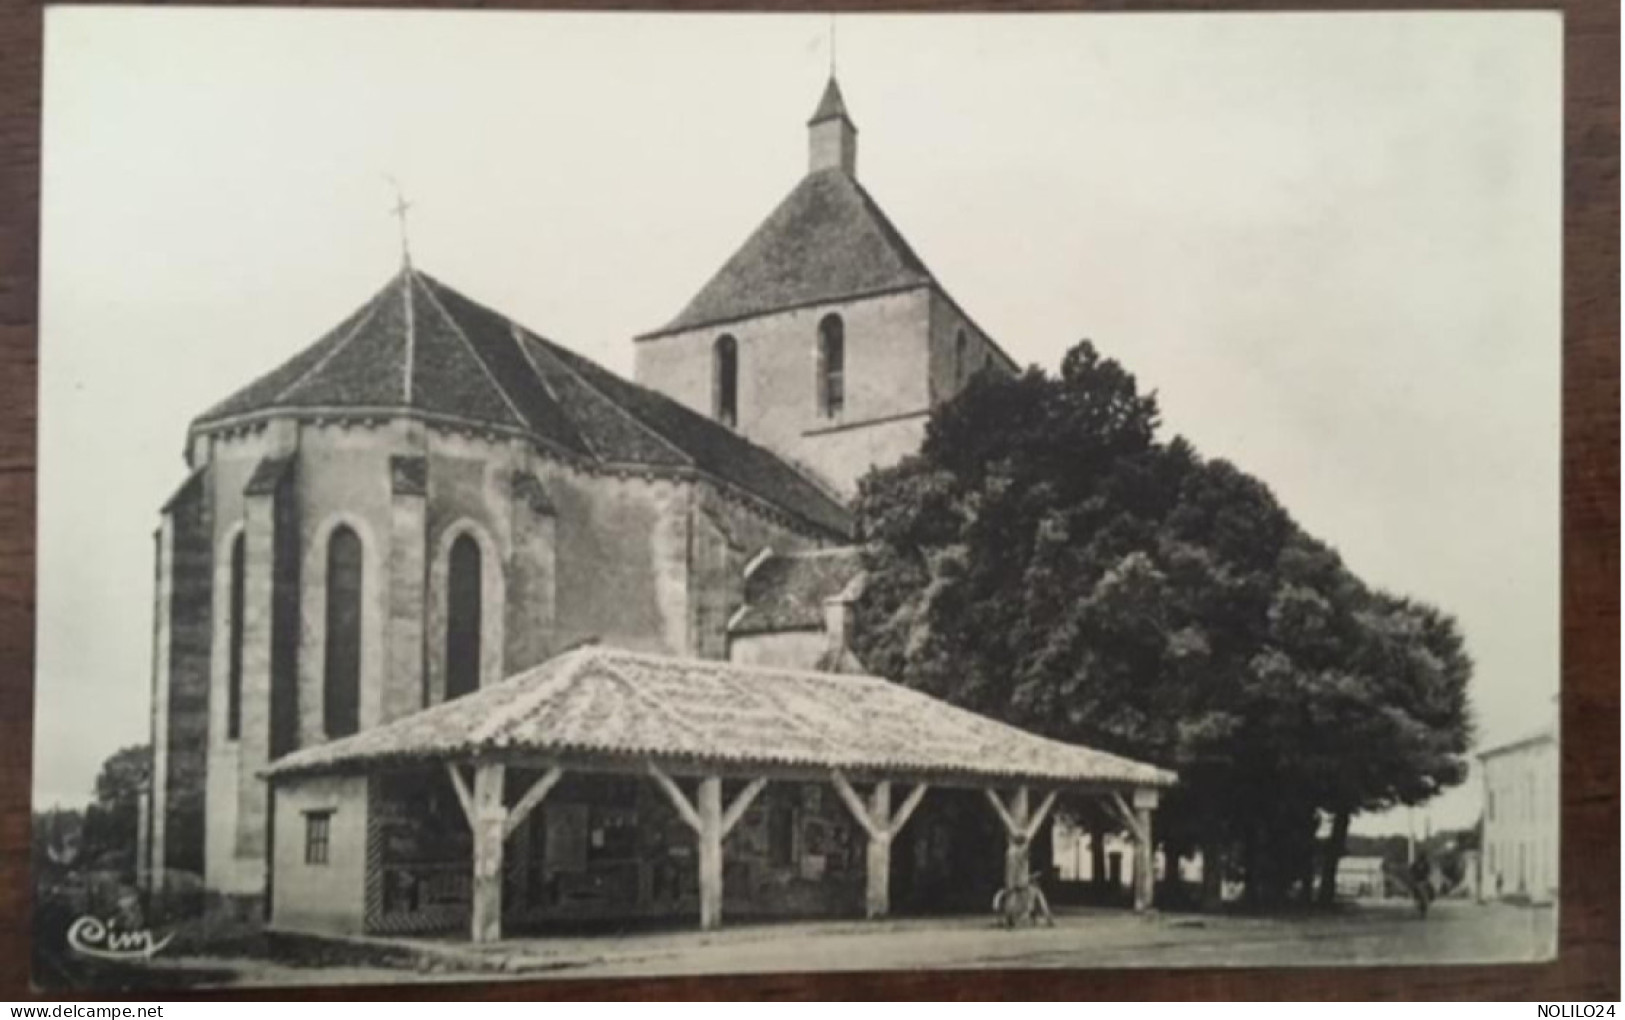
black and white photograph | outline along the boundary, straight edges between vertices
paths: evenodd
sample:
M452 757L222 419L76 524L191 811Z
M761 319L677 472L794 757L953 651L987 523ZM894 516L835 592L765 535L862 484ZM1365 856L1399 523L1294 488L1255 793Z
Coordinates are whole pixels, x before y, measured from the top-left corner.
M38 531L31 856L33 981L44 990L177 989L898 970L1392 966L1550 961L1558 931L1563 24L1561 13L706 13L60 7L46 9L40 188Z

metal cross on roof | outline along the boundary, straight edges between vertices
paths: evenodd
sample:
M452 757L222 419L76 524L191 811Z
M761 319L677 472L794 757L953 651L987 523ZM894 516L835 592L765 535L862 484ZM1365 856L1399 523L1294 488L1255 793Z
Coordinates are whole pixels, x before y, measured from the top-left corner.
M396 200L389 212L399 220L400 237L403 265L410 266L410 257L407 216L412 204L406 200L397 180L391 175L385 174L395 192Z

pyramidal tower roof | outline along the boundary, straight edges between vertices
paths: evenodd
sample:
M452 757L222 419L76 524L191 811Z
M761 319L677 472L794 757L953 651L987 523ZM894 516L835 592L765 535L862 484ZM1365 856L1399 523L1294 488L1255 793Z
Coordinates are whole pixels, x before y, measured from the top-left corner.
M837 79L832 75L829 79L816 110L809 122L810 125L834 118L845 118L850 121Z
M936 283L929 269L851 170L842 165L818 165L811 169L673 320L639 338L651 338L786 309L895 291ZM849 144L855 132L837 79L830 77L809 125L813 150L829 142L831 129L841 132L832 144Z
M608 467L636 467L708 474L741 489L822 530L843 535L851 532L851 515L838 500L775 455L664 396L619 377L591 361L533 333L407 264L367 301L309 347L200 415L191 426L193 433L229 428L277 416L347 417L404 415L455 426L483 428L523 437L567 459Z

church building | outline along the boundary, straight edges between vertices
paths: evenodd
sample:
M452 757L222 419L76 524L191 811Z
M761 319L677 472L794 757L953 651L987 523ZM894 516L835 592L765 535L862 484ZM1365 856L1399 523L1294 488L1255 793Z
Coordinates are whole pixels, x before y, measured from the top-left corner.
M151 786L139 853L154 891L193 875L213 902L259 908L275 928L342 933L468 931L479 941L510 927L610 918L754 914L886 913L893 885L922 905L947 888L997 888L1006 865L957 843L968 809L1020 860L1059 794L1104 798L1148 849L1156 796L1174 777L1152 766L1041 739L867 675L847 644L863 579L848 500L862 474L917 450L929 412L981 370L1016 367L939 284L857 179L857 129L832 78L809 125L809 172L674 320L636 339L636 383L621 378L409 264L314 344L195 418L186 439L187 477L162 510L157 539Z

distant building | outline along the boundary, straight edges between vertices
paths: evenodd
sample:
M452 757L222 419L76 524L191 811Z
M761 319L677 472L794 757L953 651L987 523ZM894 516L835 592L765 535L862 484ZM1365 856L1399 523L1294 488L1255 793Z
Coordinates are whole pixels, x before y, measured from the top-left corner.
M1386 895L1385 862L1381 856L1344 856L1339 860L1336 876L1336 889L1338 897L1353 898L1378 898Z
M1058 814L1052 833L1055 876L1060 882L1096 883L1095 858L1092 841L1096 836L1068 816ZM1133 839L1127 834L1115 830L1102 833L1104 884L1125 889L1133 888L1135 857ZM1198 886L1202 880L1202 856L1198 852L1178 858L1178 873L1181 881ZM1165 881L1167 877L1167 859L1164 850L1158 848L1153 855L1153 874L1156 881Z
M1556 729L1550 725L1523 738L1479 753L1484 784L1484 823L1481 892L1483 898L1526 897L1533 902L1554 902L1558 885L1559 784Z

